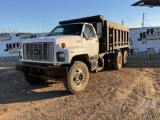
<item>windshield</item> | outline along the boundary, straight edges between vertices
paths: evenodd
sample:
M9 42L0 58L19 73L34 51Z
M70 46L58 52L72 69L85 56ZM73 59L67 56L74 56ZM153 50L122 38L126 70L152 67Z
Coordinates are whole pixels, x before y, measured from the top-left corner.
M64 25L58 26L51 31L48 36L52 36L67 35L81 35L82 28L83 24L72 24L68 25Z

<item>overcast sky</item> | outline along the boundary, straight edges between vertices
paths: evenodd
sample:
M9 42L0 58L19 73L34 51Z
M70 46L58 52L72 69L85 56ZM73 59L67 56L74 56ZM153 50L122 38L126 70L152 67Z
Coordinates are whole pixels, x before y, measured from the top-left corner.
M139 0L0 0L0 32L8 32L12 31L23 32L48 32L52 30L55 26L57 26L59 21L71 19L84 17L88 16L99 15L99 14L103 15L105 19L113 21L121 24L123 19L125 25L131 28L136 27L141 27L143 13L145 13L145 25L143 26L160 26L160 7L148 8L150 7L132 7L131 4L132 4L138 1Z

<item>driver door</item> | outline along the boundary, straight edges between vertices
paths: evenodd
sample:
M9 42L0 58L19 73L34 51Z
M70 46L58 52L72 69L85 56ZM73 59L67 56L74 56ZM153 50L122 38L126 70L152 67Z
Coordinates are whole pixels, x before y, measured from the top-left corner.
M84 47L88 50L89 56L90 57L97 55L98 55L99 51L99 44L98 37L97 36L94 28L93 25L89 24L85 24L84 27L83 32L84 30L83 34L83 38L82 36L83 40L83 47Z

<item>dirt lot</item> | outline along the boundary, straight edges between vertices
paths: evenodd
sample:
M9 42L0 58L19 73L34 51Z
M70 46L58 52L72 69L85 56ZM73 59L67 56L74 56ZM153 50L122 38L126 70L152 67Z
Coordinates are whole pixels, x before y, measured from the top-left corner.
M53 119L57 120L60 119L80 119L84 120L91 119L97 119L120 120L124 119L129 120L139 120L143 119L148 120L160 120L160 59L144 59L140 56L132 56L129 61L127 67L123 68L118 71L110 71L108 70L96 73L97 74L91 73L90 78L89 84L86 90L79 94L71 94L66 91L64 87L62 82L49 81L39 85L34 86L29 84L25 81L21 72L16 71L13 67L16 62L0 62L0 119L23 119L27 120L34 119Z

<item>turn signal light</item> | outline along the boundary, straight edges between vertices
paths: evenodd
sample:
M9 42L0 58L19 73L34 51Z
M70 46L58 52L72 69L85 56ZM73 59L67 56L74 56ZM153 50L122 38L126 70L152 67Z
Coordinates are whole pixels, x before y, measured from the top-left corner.
M66 47L66 43L61 43L61 47L64 48Z

